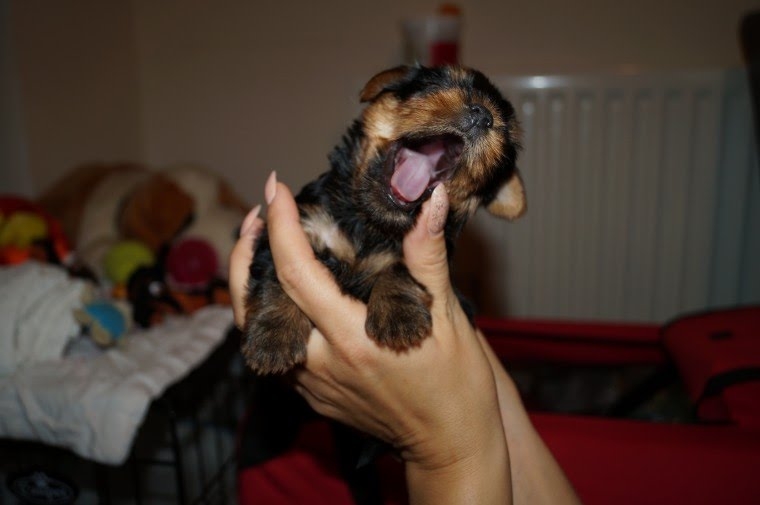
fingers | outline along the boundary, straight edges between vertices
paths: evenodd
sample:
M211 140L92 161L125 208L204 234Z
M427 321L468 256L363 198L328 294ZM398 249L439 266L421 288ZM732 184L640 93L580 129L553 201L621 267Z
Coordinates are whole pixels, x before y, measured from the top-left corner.
M241 226L239 239L231 251L229 263L229 286L235 323L237 327L242 329L245 321L245 302L247 287L247 281L249 277L249 267L253 258L255 242L263 229L264 223L258 216L262 206L257 205L246 216Z
M429 201L424 204L420 215L415 226L404 239L403 247L405 262L415 279L427 287L435 299L448 296L451 292L448 261L444 232L444 228L449 208L448 196L444 185L440 184L434 190Z
M292 194L287 186L277 182L274 171L265 186L265 196L269 205L267 217L270 243L278 277L285 291L318 328L330 322L331 328L338 328L355 333L359 327L363 329L363 311L354 310L363 305L341 293L331 273L315 257L308 239L301 226L299 212Z

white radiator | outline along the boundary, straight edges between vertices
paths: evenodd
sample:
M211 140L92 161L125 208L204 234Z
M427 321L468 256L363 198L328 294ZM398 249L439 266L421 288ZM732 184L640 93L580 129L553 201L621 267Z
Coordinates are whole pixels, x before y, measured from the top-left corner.
M502 316L641 321L663 321L685 312L717 306L760 301L760 189L748 94L743 72L710 71L643 75L504 78L495 81L515 107L524 131L520 166L528 196L528 213L516 223L507 224L480 212L464 235L456 261L456 283L473 300L483 314Z

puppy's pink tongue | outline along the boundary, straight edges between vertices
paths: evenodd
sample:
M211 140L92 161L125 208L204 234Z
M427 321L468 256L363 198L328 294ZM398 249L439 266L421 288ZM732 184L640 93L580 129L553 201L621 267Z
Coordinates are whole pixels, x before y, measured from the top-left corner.
M427 188L430 181L432 170L432 163L427 155L403 147L400 152L396 167L391 179L391 186L397 194L406 201L413 201L419 198Z
M402 148L399 154L399 160L391 179L391 186L400 197L409 202L417 200L426 190L430 182L435 167L443 151L438 149L426 150L431 152L425 153L417 152L407 148Z

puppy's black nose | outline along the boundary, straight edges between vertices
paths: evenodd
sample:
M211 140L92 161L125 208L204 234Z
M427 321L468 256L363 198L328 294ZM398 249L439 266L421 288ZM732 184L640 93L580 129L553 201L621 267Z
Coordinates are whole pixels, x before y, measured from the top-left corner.
M483 129L487 129L493 127L493 118L489 110L485 107L479 104L475 104L470 106L462 121L462 127L464 131L469 131L474 128Z

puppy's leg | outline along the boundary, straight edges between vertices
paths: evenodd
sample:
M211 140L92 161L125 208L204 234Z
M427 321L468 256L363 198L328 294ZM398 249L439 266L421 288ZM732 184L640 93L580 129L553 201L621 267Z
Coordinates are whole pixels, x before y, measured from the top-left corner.
M433 299L424 286L417 282L402 263L395 263L386 270L378 274L367 304L367 317L365 328L369 336L381 345L397 350L402 350L418 344L432 332L432 320L429 308Z
M277 282L269 282L261 286L261 292L256 298L256 305L248 307L245 340L242 350L248 365L259 374L285 373L296 365L304 362L306 358L306 342L312 328L312 322L287 295Z

